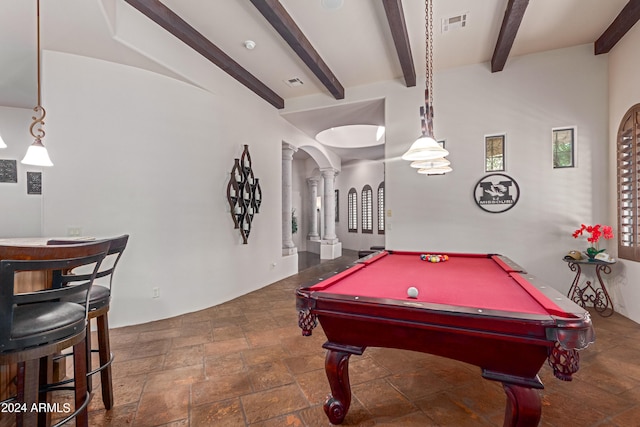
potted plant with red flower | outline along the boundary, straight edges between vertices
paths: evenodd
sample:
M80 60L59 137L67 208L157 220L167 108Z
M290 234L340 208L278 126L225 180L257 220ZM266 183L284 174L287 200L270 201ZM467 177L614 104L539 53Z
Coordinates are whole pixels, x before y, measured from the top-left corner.
M603 226L599 224L588 226L582 224L580 229L574 230L573 237L577 238L585 233L589 234L587 240L591 245L585 252L589 259L593 259L600 253L604 252L606 249L599 249L598 242L601 237L608 240L614 237L613 231L611 226Z

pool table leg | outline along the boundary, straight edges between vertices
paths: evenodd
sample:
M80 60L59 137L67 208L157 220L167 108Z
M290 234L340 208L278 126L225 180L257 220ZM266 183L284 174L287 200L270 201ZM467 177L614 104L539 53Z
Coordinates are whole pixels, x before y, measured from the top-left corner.
M534 427L538 426L541 416L541 399L538 390L532 388L524 387L506 383L502 383L507 396L507 403L504 422L504 427Z
M339 350L327 349L325 364L326 373L331 389L331 395L328 396L324 406L324 410L329 419L332 424L341 424L343 421L349 409L351 400L351 392L349 380L348 367L349 357L355 353Z

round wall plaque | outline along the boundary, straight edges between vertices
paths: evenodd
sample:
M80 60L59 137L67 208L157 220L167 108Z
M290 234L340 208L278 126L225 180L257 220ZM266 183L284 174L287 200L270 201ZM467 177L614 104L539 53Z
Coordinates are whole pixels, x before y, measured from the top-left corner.
M491 213L500 213L508 210L515 206L519 198L520 194L519 186L515 180L507 175L499 173L494 173L485 176L478 181L474 190L474 199L477 205L482 209Z

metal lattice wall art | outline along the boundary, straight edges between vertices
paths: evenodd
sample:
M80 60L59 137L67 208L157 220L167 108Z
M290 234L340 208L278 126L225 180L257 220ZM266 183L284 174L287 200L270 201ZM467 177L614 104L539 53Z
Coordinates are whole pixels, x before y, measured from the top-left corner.
M253 171L249 152L248 145L244 145L244 150L240 159L234 159L234 165L230 174L230 180L227 186L227 197L230 208L230 213L234 223L234 228L239 229L243 240L243 244L247 244L249 235L251 231L252 222L255 214L259 213L259 209L262 201L262 194L258 178L255 178Z

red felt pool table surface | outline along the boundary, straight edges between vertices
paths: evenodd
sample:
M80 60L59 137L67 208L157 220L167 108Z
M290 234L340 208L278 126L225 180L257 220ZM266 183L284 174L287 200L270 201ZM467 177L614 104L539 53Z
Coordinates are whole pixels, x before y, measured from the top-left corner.
M449 259L443 262L433 263L421 260L419 252L382 252L343 272L310 287L309 291L319 291L333 294L430 303L500 311L532 314L570 316L535 287L529 283L524 272L516 266L506 264L500 256L480 254L448 254ZM418 288L419 293L417 298L409 298L406 291L410 287Z

